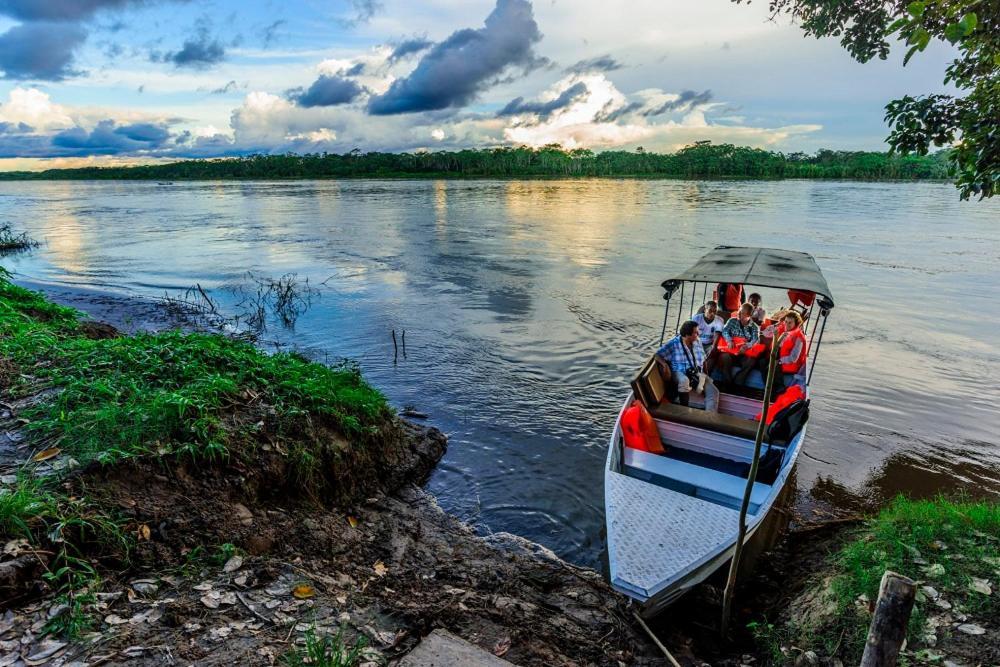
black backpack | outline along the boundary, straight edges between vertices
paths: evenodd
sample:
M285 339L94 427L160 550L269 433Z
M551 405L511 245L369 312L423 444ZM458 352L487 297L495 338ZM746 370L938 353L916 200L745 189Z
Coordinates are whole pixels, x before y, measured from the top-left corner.
M778 412L771 423L767 428L767 436L770 443L775 445L786 446L801 430L809 419L809 399L800 399L788 405Z

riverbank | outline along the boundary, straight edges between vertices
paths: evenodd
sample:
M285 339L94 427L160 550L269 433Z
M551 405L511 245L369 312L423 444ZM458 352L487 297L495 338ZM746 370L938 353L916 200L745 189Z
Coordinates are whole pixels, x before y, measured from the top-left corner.
M538 546L507 534L481 538L444 512L418 487L447 447L441 433L398 420L354 368L311 365L293 354L265 356L246 344L200 333L121 334L111 326L82 321L75 313L7 282L0 294L0 402L0 465L3 469L0 520L6 550L0 562L0 585L7 614L0 625L0 655L33 657L52 649L54 664L106 660L105 664L167 664L179 658L200 664L272 664L330 644L346 655L362 641L358 662L382 662L407 653L433 628L444 628L516 664L662 664L658 654L633 623L630 606L592 571L569 565ZM715 632L719 589L710 581L653 625L684 665L795 664L851 664L859 654L877 579L887 567L921 580L925 586L911 625L911 662L951 660L957 664L991 664L997 655L996 582L988 550L1000 544L996 504L898 503L871 522L802 523L758 564L757 573L738 591L734 643L721 647ZM180 323L154 304L82 295L61 297L129 330L169 328ZM322 412L286 385L317 387L336 412ZM94 447L92 431L115 447Z
M516 664L640 664L656 655L632 625L627 604L594 573L568 565L544 550L507 535L484 540L443 512L418 487L447 446L440 432L402 422L353 367L327 368L289 353L265 355L249 344L210 334L170 332L122 336L112 327L94 325L37 294L3 281L0 285L0 391L2 395L0 529L6 545L0 566L0 588L7 612L0 628L0 653L6 658L118 663L169 664L176 659L207 664L269 664L296 656L318 641L364 647L363 660L379 664L410 651L429 630L442 627Z

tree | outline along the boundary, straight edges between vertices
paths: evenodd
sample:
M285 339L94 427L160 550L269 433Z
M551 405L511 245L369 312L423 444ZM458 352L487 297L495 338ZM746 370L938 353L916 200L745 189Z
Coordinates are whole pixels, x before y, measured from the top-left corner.
M891 127L887 141L894 153L926 155L932 146L953 146L949 153L953 175L963 200L977 194L982 200L1000 192L1000 12L1000 0L768 0L772 17L786 13L799 23L807 35L839 37L841 43L857 61L866 62L875 56L885 60L890 52L890 40L900 40L908 47L902 65L936 38L958 46L959 55L946 69L945 82L953 84L964 96L943 95L906 96L887 104L885 118ZM742 4L751 0L732 0Z

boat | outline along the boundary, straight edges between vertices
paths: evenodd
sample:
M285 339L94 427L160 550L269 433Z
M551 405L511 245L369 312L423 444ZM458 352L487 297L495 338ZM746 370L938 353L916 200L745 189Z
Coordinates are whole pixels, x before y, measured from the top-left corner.
M609 576L612 587L637 601L642 616L654 616L732 559L739 541L741 517L745 516L743 545L749 544L777 507L807 438L808 388L834 298L814 258L806 253L767 248L720 246L704 255L694 266L662 283L666 305L660 343L664 341L672 304L676 310L676 328L680 328L683 311L691 316L719 282L785 290L805 319L807 354L800 420L780 434L761 429L761 444L756 443L766 377L755 369L740 387L718 384L721 374L714 374L720 392L719 412L706 412L693 393L687 406L672 403L655 357L648 358L633 379L611 435L605 469L605 499ZM622 419L635 401L641 402L651 417L665 454L626 446ZM756 449L759 466L753 466ZM747 481L755 467L752 485Z

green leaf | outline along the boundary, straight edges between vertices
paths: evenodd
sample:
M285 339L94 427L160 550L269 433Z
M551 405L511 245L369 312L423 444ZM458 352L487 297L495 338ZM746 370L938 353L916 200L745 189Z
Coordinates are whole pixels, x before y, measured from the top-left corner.
M963 31L963 36L968 36L975 30L978 24L978 17L974 12L970 12L961 19L958 24Z
M922 1L915 1L908 4L907 11L915 18L921 18L924 12L926 7L926 3Z
M903 17L898 19L891 24L886 28L886 34L890 35L898 31L905 26L910 24L910 18Z
M914 54L918 50L918 46L915 45L910 47L910 48L904 57L903 64L905 67L909 61Z
M955 44L967 34L965 28L959 23L954 23L946 26L944 32L944 36L950 43Z

